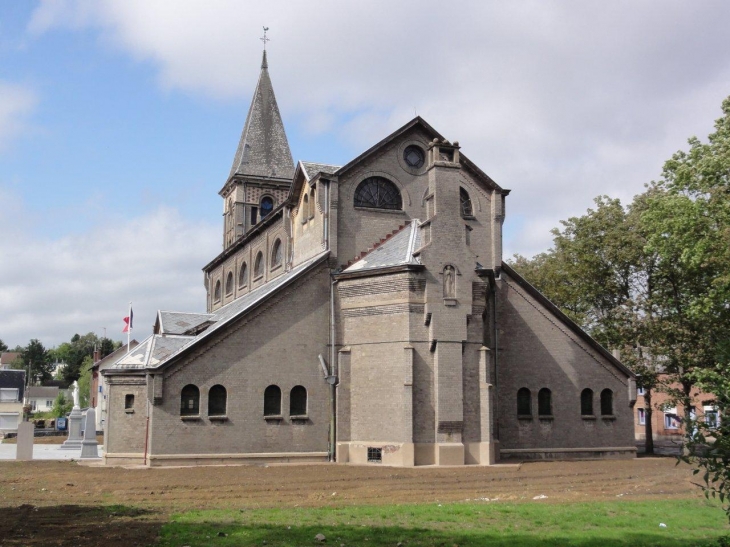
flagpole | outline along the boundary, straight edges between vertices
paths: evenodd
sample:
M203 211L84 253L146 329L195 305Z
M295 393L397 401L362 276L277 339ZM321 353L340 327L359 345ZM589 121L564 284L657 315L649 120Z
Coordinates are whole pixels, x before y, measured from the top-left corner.
M130 341L132 326L132 303L130 300L129 307L129 322L127 332L128 336L126 337L128 338L127 345L127 350L129 353L130 347Z

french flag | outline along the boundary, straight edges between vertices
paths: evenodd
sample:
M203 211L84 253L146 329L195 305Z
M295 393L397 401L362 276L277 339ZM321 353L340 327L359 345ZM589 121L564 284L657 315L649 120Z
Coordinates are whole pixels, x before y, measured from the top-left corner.
M125 324L125 326L122 332L123 333L128 333L133 327L133 312L131 306L130 309L130 313L128 317L124 317L123 320Z

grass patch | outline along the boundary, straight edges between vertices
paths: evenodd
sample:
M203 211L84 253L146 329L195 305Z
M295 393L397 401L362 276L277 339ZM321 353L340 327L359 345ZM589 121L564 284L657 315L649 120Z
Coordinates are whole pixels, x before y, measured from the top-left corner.
M687 547L710 544L730 531L724 514L716 504L698 498L636 502L624 501L572 504L470 502L436 504L277 509L241 509L194 511L174 516L161 530L161 546L254 546L293 547L319 544L314 536L323 533L329 546L394 546L401 541L406 547L558 546L610 547L627 546Z

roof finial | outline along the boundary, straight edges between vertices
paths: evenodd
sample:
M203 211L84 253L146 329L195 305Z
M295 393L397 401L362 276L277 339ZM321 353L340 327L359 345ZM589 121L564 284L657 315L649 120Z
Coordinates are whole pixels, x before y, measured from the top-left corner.
M264 43L264 47L261 68L263 69L267 69L268 67L267 57L266 52L266 43L271 40L267 37L266 33L269 29L269 27L264 26L263 28L264 32L264 36L259 39Z

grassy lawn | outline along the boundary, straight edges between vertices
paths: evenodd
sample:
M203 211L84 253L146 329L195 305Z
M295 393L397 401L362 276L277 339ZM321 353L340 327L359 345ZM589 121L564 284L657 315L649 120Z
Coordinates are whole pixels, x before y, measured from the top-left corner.
M326 538L324 544L339 546L396 546L400 541L405 546L481 546L580 546L603 547L626 546L688 547L711 544L719 537L730 533L724 513L713 503L695 498L651 501L622 501L550 504L538 500L526 503L468 502L436 504L270 509L240 509L191 511L173 516L171 522L162 527L160 546L260 546L291 547L320 544L314 537L321 532Z

